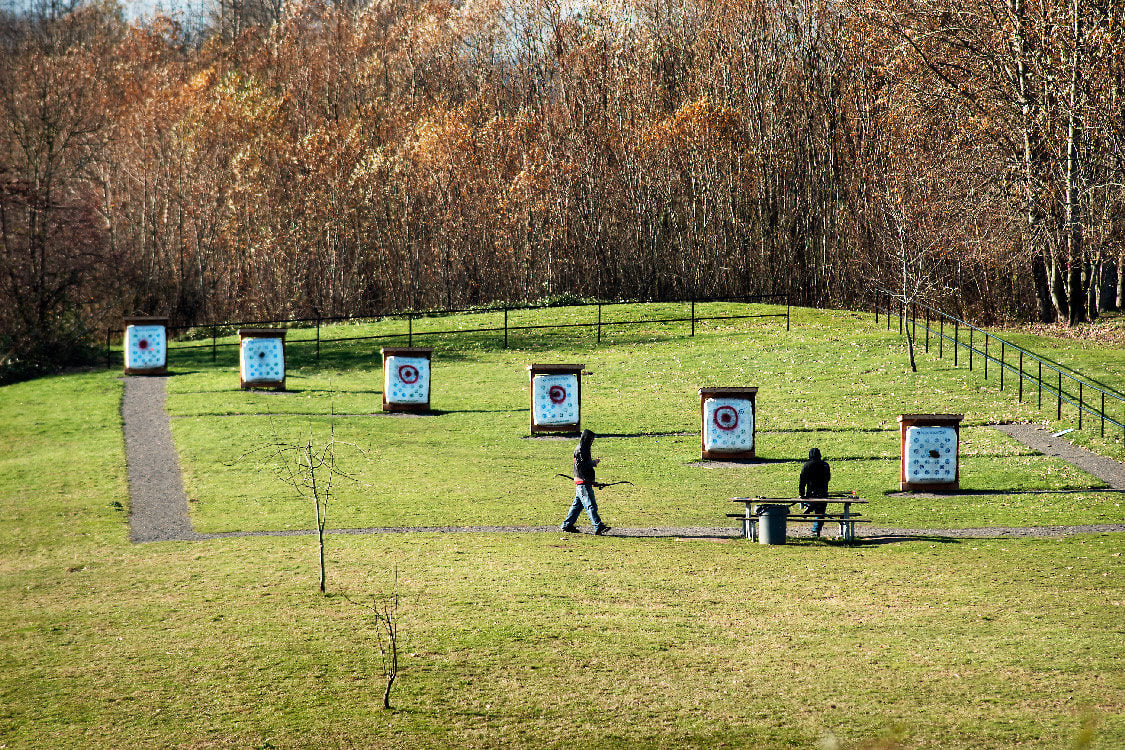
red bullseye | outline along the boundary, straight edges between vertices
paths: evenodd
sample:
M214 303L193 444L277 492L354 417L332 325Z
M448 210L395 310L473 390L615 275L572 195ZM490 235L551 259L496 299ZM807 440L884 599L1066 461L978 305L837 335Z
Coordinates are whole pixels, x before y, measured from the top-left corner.
M398 375L400 380L404 383L410 385L416 383L419 378L419 371L414 365L401 365L398 369Z
M558 385L554 385L550 387L548 394L550 401L555 404L561 404L567 399L567 393L564 387Z
M146 350L149 346L147 339L141 339L138 343L138 348L142 350Z
M737 410L734 407L727 405L716 408L713 417L713 423L718 429L726 431L731 431L737 428L739 423L739 418Z

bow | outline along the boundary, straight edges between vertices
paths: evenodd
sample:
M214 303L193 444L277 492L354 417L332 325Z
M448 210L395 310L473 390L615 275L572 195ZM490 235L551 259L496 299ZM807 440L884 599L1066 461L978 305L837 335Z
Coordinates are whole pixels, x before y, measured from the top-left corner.
M634 486L632 482L626 481L614 481L616 482L604 483L593 482L594 488L600 489L616 485L627 485ZM573 481L573 477L558 472L555 476Z

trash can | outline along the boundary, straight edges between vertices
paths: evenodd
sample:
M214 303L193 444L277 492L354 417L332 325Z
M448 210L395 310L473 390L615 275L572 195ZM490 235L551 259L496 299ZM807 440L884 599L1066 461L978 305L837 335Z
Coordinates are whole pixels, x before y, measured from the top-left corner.
M757 513L759 520L759 544L786 544L788 506L782 505L767 505L758 506Z

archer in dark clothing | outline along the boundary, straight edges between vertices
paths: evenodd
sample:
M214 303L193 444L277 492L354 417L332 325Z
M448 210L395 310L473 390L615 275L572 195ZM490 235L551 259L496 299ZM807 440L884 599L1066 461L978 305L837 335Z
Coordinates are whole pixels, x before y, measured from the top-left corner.
M560 529L566 532L578 532L574 525L583 507L594 527L595 534L602 535L609 531L610 526L604 523L600 518L593 490L595 485L595 468L601 460L591 458L591 447L596 435L589 429L582 431L579 443L574 452L574 467L575 499Z
M809 453L809 460L803 464L799 481L799 495L801 499L824 498L828 497L828 486L831 476L829 464L821 458L821 454L818 448L812 448ZM807 502L802 504L806 514L824 514L827 509L827 503L819 502ZM815 520L812 527L813 535L819 537L823 523Z

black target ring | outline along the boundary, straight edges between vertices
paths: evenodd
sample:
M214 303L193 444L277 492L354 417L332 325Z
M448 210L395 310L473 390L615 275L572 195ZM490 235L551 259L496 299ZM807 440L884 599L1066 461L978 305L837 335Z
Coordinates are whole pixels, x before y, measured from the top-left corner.
M737 410L733 407L726 404L715 409L713 416L713 423L719 429L725 431L732 431L738 428L739 422L739 416Z
M419 380L420 374L418 368L412 365L405 364L398 367L398 377L404 384L411 385L415 383Z

